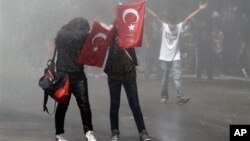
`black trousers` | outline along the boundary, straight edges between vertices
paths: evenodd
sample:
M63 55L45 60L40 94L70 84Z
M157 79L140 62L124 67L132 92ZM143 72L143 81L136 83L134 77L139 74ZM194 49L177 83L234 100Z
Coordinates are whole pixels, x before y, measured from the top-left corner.
M121 90L123 84L128 100L129 104L129 105L132 111L137 127L138 131L140 132L145 129L144 121L140 106L139 101L137 87L136 79L128 80L116 80L108 78L108 82L110 93L110 99L111 97L110 104L110 114L111 130L118 130L119 132L119 112L120 102Z
M80 74L69 74L70 80L70 95L67 100L63 102L58 104L55 115L55 122L56 134L60 134L64 133L64 124L66 112L68 108L71 96L72 92L73 93L76 99L77 104L80 110L81 117L82 121L83 129L85 133L90 130L92 131L93 130L92 121L91 109L90 108L88 93L88 87L87 80L83 72Z

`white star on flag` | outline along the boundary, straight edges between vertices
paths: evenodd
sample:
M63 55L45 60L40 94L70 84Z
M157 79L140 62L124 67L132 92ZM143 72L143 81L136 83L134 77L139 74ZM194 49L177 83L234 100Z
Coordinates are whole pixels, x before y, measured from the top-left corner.
M96 45L93 49L94 52L98 51L98 47Z
M134 31L135 29L135 25L132 24L129 26L128 27L130 31Z

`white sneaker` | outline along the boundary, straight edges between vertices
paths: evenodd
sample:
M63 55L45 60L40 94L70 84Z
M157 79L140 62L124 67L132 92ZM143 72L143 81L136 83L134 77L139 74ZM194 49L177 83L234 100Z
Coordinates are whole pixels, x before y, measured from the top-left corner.
M166 98L161 98L160 100L160 104L167 104L168 99Z
M67 140L66 140L63 135L64 134L59 134L55 136L56 141L69 141Z
M87 141L96 141L95 137L94 136L93 131L89 131L85 134L86 140Z

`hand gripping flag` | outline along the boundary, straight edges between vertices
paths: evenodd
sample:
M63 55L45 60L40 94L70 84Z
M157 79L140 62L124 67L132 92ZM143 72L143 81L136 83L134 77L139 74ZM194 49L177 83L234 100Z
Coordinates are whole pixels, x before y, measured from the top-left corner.
M92 27L91 31L86 41L78 59L78 63L81 64L83 64L91 66L96 66L101 68L103 65L107 51L110 40L111 40L114 29L113 26L108 26L104 24L94 21Z
M142 43L143 33L144 22L145 8L145 1L140 1L140 2L125 4L118 5L116 9L117 13L116 17L117 21L118 31L118 40L120 47L127 48L129 48L140 47Z

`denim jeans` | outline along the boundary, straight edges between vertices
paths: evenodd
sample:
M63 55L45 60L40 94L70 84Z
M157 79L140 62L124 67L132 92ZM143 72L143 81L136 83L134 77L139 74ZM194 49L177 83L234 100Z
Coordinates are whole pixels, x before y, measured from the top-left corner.
M182 83L181 74L182 74L181 61L179 60L175 60L177 61L166 62L168 61L162 61L162 65L163 73L162 82L162 86L161 97L163 98L167 98L168 100L168 78L171 77L173 78L174 83L176 90L176 94L177 98L183 97L184 96Z
M74 81L74 77L73 80L70 74L70 93L72 93L73 93L76 99L77 104L80 110L81 117L82 121L83 129L85 133L90 130L92 131L93 130L92 121L91 109L90 108L88 93L88 88L87 79L80 79L78 78L82 76L75 75L76 79ZM63 102L58 104L55 115L55 120L56 134L60 134L64 133L64 125L65 117L69 104L71 96L71 94L70 95L67 100Z
M120 101L121 91L122 85L123 85L128 99L129 105L132 111L137 127L138 131L140 132L145 129L144 121L140 106L139 101L136 79L122 80L117 80L108 78L108 82L110 93L110 99L111 97L110 104L110 114L111 130L114 131L114 130L119 131L119 113Z

